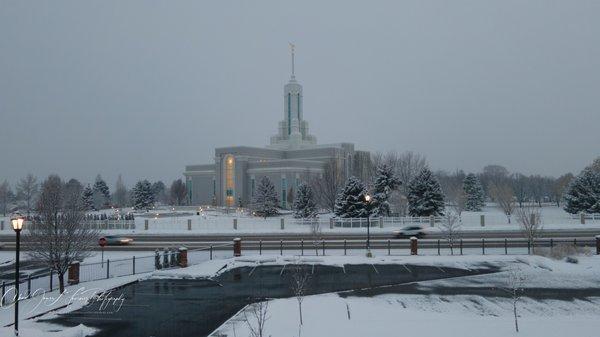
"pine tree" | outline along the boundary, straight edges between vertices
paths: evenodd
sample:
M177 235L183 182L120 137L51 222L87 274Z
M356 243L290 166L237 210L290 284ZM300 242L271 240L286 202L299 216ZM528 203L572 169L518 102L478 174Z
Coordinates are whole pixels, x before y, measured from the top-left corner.
M255 196L253 202L253 209L255 214L259 216L265 217L275 215L279 213L278 208L278 203L279 203L275 189L275 187L268 177L263 176L260 180L256 188Z
M481 211L484 205L484 191L480 181L478 177L474 174L470 173L465 178L463 181L463 189L466 198L465 203L465 211L471 211L476 212Z
M396 189L401 185L401 181L395 176L391 166L382 163L377 169L377 175L373 187L373 198L371 208L371 214L379 216L389 216L390 210L390 206L388 200L392 191Z
M294 199L293 205L294 215L295 218L314 218L317 214L317 206L315 200L313 191L311 187L304 183L298 185Z
M409 214L412 216L419 216L442 215L445 207L444 202L444 197L439 183L429 168L424 167L419 174L412 179L408 187L408 193L407 197L409 204Z
M82 202L84 209L88 211L93 210L94 210L94 193L90 185L87 185L84 189L82 195Z
M357 177L350 177L347 181L342 191L339 193L335 203L335 215L344 218L363 218L368 216L367 206L365 202L365 196L367 192L365 185Z
M135 209L142 210L149 210L154 205L154 201L155 195L151 183L147 180L144 180L137 182L133 190L133 201Z
M102 178L100 175L97 175L94 186L93 185L93 190L97 197L98 203L97 208L104 207L108 207L110 204L110 193L109 188L106 183Z
M600 213L600 172L593 169L593 167L588 167L581 172L570 184L564 197L565 201L565 206L564 208L568 213L575 214L583 212L588 213Z

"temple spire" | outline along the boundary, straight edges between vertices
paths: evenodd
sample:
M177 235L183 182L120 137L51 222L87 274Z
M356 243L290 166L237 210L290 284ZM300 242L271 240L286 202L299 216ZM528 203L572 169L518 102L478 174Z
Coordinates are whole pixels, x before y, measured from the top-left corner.
M295 78L295 45L291 43L289 43L291 54L291 79L294 80Z

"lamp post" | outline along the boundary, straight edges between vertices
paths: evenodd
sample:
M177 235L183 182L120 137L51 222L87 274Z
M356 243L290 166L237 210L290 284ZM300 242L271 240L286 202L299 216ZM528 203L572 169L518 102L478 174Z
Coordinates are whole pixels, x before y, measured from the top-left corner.
M14 313L15 317L14 322L14 328L15 336L19 336L18 325L18 316L20 292L19 291L19 265L20 243L20 233L22 229L24 222L24 217L18 216L10 220L12 224L13 229L16 233L16 247L15 280L15 303L14 307L15 309Z
M370 206L372 198L369 194L365 194L364 198L365 206L367 213L367 256L370 257L372 256L370 249Z

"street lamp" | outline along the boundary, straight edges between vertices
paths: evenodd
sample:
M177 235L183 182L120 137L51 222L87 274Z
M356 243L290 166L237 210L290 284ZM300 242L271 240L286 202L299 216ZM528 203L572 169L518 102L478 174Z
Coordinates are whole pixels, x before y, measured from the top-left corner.
M370 249L370 207L372 198L369 194L365 194L364 197L365 206L367 213L367 256L370 257L372 256Z
M16 247L15 280L15 292L16 296L14 309L15 307L14 316L15 314L14 324L14 328L15 336L19 336L18 327L18 307L20 295L19 288L19 265L20 243L20 233L23 227L25 221L23 217L18 216L10 220L12 224L13 229L16 233Z

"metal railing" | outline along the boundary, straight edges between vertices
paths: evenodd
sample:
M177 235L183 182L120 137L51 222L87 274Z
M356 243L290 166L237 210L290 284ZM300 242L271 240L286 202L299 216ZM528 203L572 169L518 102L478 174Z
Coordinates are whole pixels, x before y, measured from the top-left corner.
M179 268L179 251L171 250L156 251L154 255L135 256L124 259L109 259L99 262L83 263L79 264L79 283L146 273L161 269ZM57 273L50 269L46 269L38 272L34 275L19 279L20 299L28 298L59 289L59 282ZM216 251L231 250L232 243L213 245L187 250L187 266L201 263L216 258ZM0 285L0 308L9 305L15 301L15 281L3 281ZM64 274L65 286L68 286L68 273Z

